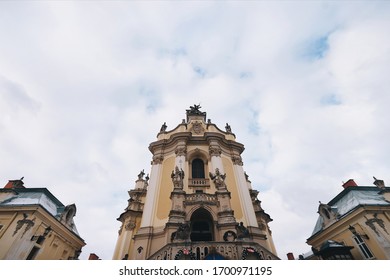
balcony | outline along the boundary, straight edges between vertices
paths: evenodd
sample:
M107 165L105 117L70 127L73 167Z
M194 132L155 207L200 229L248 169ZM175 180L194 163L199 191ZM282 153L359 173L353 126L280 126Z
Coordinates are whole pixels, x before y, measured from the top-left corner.
M211 242L202 241L198 242L190 242L170 243L165 246L148 258L150 260L166 260L185 259L194 260L215 259L216 256L221 259L236 260L250 259L265 260L279 260L279 258L262 246L257 243L249 241L219 242Z
M218 205L218 201L216 195L212 194L202 193L195 193L193 194L186 194L186 198L184 202L185 205L206 204L211 205Z
M191 178L193 179L189 179L188 184L189 187L210 187L210 180L205 178Z

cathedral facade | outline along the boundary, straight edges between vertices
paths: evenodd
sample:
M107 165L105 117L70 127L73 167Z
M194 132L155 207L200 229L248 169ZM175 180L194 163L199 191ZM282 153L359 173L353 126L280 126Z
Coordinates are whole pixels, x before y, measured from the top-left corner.
M164 122L157 136L157 140L148 146L152 156L150 175L140 172L133 188L129 192L128 206L118 219L121 224L113 259L155 260L194 259L278 259L268 223L272 221L271 217L262 209L257 190L253 189L243 166L241 155L244 150L243 144L237 142L228 123L223 131L206 118L206 113L201 111L199 105L195 105L186 110L186 118L172 130L168 130Z

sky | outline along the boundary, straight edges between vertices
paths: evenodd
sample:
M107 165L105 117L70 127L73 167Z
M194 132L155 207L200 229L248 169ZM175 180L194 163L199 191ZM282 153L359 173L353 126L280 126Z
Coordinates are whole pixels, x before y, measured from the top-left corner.
M87 242L79 259L87 259L91 252L103 259L112 259L120 224L117 219L127 206L128 190L133 189L140 169L150 173L151 154L147 146L155 140L162 124L166 122L169 131L180 123L190 105L199 104L213 123L222 129L229 122L237 141L246 145L242 158L253 187L258 190L262 206L273 220L270 224L278 256L285 260L287 252L293 252L296 257L311 250L306 243L315 226L319 201L327 203L342 190L342 183L352 178L360 185L373 186L373 176L390 183L390 128L388 113L390 102L390 2L381 1L65 1L0 1L0 178L4 185L10 180L24 177L25 187L46 187L65 205L75 203L77 208L75 222L81 237Z

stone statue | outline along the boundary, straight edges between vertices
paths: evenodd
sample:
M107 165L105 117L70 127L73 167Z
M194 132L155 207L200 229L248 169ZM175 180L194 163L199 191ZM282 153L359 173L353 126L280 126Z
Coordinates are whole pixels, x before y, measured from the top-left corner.
M145 174L143 169L138 175L138 180L143 180L143 177Z
M179 227L174 236L174 240L188 240L190 239L190 235L191 231L189 222L185 222L180 224Z
M239 239L248 238L249 236L249 232L247 228L243 225L243 222L241 222L237 225L236 226L237 234L237 238Z
M160 132L165 132L167 128L166 122L164 122L164 123L161 127Z
M231 133L232 131L230 126L227 122L225 127L226 131L226 132Z
M190 113L193 114L202 114L202 113L199 109L201 108L200 104L198 105L194 104L194 106L190 106Z
M214 182L218 190L219 189L225 187L226 187L225 182L226 174L221 174L218 167L217 169L216 167L215 173L216 174L214 174L210 172L209 175L210 177Z
M203 107L200 107L200 103L199 105L194 104L194 106L190 106L191 112L192 113L197 113L201 111L199 109Z
M149 182L150 177L149 179L149 174L147 174L145 178L144 187L145 190L148 186Z
M184 185L183 180L185 175L183 170L182 169L178 170L180 169L176 166L174 171L172 171L171 175L172 181L174 185L174 188L178 188L182 189Z
M251 181L249 179L249 175L245 172L244 171L245 178L247 182L251 183Z

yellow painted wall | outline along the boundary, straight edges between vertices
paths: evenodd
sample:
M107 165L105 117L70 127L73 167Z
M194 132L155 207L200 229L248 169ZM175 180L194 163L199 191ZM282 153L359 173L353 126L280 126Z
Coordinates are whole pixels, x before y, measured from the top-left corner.
M61 223L48 215L42 208L31 207L30 209L25 209L19 212L4 211L0 212L0 223L4 225L0 233L0 259L9 258L8 253L11 253L13 259L26 259L33 246L41 248L34 259L40 260L67 259L69 257L73 257L75 252L83 246L74 239L67 234L65 229L59 229L63 226L56 227ZM24 225L19 229L15 235L13 234L17 225L17 221L23 219L23 213L28 214L28 219L33 220L35 225L25 232L26 225ZM50 225L52 230L41 244L31 241L31 237L34 235L41 235L48 225Z
M175 154L169 157L164 160L163 165L161 177L159 189L158 199L155 216L156 218L154 222L154 227L164 226L167 221L168 217L171 207L170 193L172 192L173 188L172 180L171 178L171 174L175 167Z

